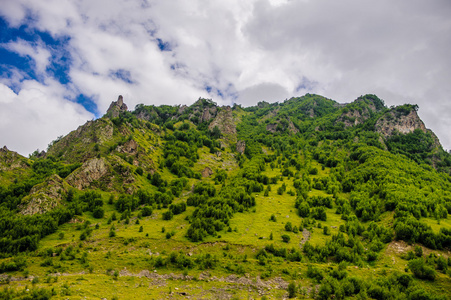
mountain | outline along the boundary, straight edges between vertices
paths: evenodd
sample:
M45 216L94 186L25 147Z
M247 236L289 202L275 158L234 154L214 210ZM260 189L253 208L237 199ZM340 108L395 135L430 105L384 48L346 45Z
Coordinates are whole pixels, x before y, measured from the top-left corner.
M85 124L52 142L46 152L34 153L26 158L4 147L0 152L0 279L5 288L0 294L0 298L14 299L75 297L116 299L141 298L209 298L220 299L306 297L322 299L334 298L411 299L445 299L451 296L450 264L451 234L451 155L443 150L438 139L417 115L418 106L409 104L389 108L375 95L362 95L351 103L342 104L318 95L308 94L278 103L260 102L254 107L220 106L208 99L200 99L190 106L147 106L140 103L130 112L122 96L112 103L103 117ZM31 288L22 288L31 280Z

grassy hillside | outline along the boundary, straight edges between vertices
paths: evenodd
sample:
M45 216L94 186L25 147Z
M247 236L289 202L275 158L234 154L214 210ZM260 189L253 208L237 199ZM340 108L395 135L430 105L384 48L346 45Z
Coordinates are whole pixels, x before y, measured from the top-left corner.
M139 105L134 112L121 112L115 117L110 113L98 120L90 122L52 143L44 157L20 158L20 168L0 171L0 207L0 298L11 299L127 299L131 298L210 299L350 298L363 299L448 299L451 291L451 220L451 195L450 158L416 117L414 105L388 109L375 95L366 95L345 106L317 95L308 95L276 104L260 103L255 107L218 108L211 100L200 99L190 107L150 106ZM11 180L16 171L19 180Z

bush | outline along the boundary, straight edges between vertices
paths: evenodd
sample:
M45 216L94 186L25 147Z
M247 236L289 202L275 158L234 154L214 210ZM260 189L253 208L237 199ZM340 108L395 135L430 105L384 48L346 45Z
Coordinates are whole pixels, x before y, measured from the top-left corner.
M144 217L151 216L153 212L152 208L149 206L144 206L142 209L142 216Z
M291 222L287 222L285 225L285 231L287 231L291 232L293 229Z
M140 167L138 167L135 172L139 175L142 176L143 174L143 169Z
M291 239L289 235L285 234L281 236L281 237L283 241L283 242L288 243L289 243L290 239Z
M417 258L419 259L414 259L409 261L408 264L409 269L411 270L415 277L422 279L433 280L435 280L436 275L436 271L431 267L426 265L423 258Z
M288 296L289 298L293 298L296 297L297 289L296 284L293 282L291 282L288 286Z
M167 211L162 214L163 221L164 220L172 220L173 216L173 212L170 210Z
M99 219L103 218L104 216L104 209L100 207L96 207L93 211L93 217Z

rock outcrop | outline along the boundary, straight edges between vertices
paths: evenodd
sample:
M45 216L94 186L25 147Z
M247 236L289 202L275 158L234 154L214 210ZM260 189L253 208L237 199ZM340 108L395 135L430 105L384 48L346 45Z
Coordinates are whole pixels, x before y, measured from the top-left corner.
M135 140L131 139L130 139L122 145L117 147L117 151L121 153L136 154L138 150L138 144Z
M241 154L244 154L246 145L245 142L246 141L239 140L236 145L236 151Z
M288 129L291 134L295 134L299 133L299 131L295 126L293 122L292 122L289 118Z
M338 117L335 123L343 122L345 127L345 128L355 126L364 123L367 119L371 117L372 113L377 111L375 104L373 102L360 98L356 100L350 105L356 104L358 107L350 109L349 108L345 108L341 116Z
M2 148L0 148L0 171L9 171L19 169L24 169L29 167L26 162L26 158L17 153L18 152L11 151L5 146Z
M404 115L400 115L394 110L389 111L382 116L375 124L376 131L381 134L386 138L392 136L396 132L400 133L405 134L411 133L417 129L419 129L425 133L427 133L427 130L423 122L419 117L416 111L412 109L408 114Z
M123 98L122 95L119 95L118 100L111 103L110 106L107 111L106 115L112 118L118 117L119 116L121 112L126 112L128 109L127 105L123 102Z
M233 116L231 106L223 106L218 112L216 116L213 120L209 126L209 130L213 130L217 126L223 136L223 137L231 142L236 142L236 127Z
M66 180L69 184L81 190L88 187L95 181L99 180L103 177L110 173L109 171L109 167L105 158L94 158L87 161L79 168L69 175Z
M216 116L217 111L217 107L215 106L211 107L206 107L203 111L201 119L202 122L207 122L209 121Z
M292 122L290 118L287 118L282 120L277 120L276 123L271 123L266 125L266 130L272 133L276 133L278 130L283 131L285 131L287 129L291 134L295 134L299 133L299 131L295 126L293 122Z
M63 196L67 191L64 185L63 181L58 175L54 174L55 175L50 176L46 181L33 187L30 192L28 196L24 197L19 207L21 214L26 215L42 214L54 208L60 204Z
M267 124L266 129L268 131L272 133L275 133L276 132L277 124Z
M202 177L210 177L213 173L214 172L210 169L212 168L206 167L205 167L203 171L201 173Z

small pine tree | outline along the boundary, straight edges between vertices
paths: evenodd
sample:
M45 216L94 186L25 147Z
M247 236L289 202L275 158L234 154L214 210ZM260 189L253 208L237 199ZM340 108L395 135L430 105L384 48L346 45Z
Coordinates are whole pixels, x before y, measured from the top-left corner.
M139 231L139 232L143 232L143 226L140 226Z
M289 298L293 298L296 297L297 292L297 288L295 283L293 282L291 282L288 286L288 296Z
M285 230L288 231L292 231L293 229L291 222L287 222L285 225Z
M289 235L285 234L281 236L281 237L283 241L283 242L288 243L289 243L290 239L291 239Z

